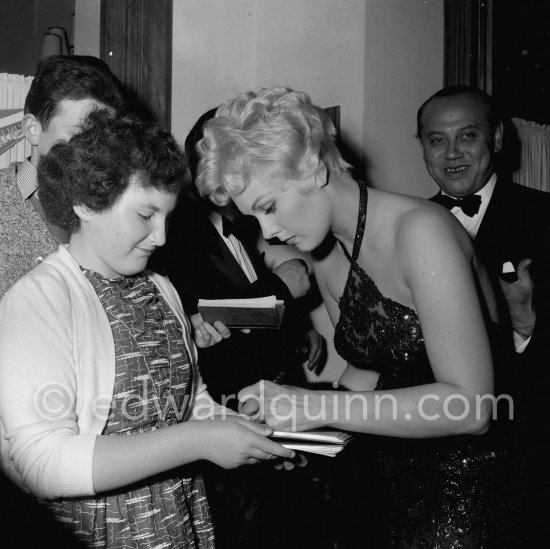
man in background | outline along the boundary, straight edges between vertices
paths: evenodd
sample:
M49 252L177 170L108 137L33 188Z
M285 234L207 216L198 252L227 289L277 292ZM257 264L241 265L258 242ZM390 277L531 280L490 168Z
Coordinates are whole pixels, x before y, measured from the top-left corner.
M550 255L550 194L530 189L512 182L496 172L496 155L501 151L503 138L503 125L497 114L491 97L480 89L466 86L451 86L441 90L428 99L420 108L417 115L417 136L421 146L427 171L442 190L431 199L447 207L463 225L473 240L476 251L487 268L500 303L507 305L500 310L501 321L510 331L509 343L514 343L516 353L532 359L540 356L541 340L546 335L550 288L548 282Z
M61 244L68 242L68 236L63 229L48 221L44 214L37 189L37 167L40 157L48 152L52 145L60 140L67 140L81 129L81 124L91 109L107 108L118 114L126 108L126 98L122 85L104 62L92 56L50 56L40 61L25 102L23 124L24 135L32 147L30 158L21 163L14 162L7 168L0 170L0 298L20 278Z
M417 114L417 135L428 172L441 189L432 200L448 208L472 237L476 252L487 268L497 299L502 330L502 340L501 359L495 363L496 391L510 393L514 400L514 413L527 472L530 477L530 503L536 501L535 493L544 493L545 475L541 473L547 453L548 435L546 404L550 365L546 340L550 334L550 194L518 185L497 170L497 156L503 146L503 122L497 114L493 100L488 94L474 87L464 86L451 86L438 91L421 106ZM534 517L543 507L534 505L527 514ZM541 530L539 522L531 533Z

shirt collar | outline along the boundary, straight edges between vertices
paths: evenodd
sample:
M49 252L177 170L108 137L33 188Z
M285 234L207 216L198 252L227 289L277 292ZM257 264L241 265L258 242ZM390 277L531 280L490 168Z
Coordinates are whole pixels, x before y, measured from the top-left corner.
M478 191L474 194L480 196L482 200L481 204L487 204L490 200L494 190L497 180L497 175L494 171L490 178L484 186ZM441 194L449 196L456 199L457 198L447 193L445 193L442 189Z
M212 210L209 213L209 218L211 222L219 233L223 236L223 230L222 217L219 213Z
M17 172L16 181L19 189L24 200L27 199L37 190L38 184L36 167L27 159L26 159L19 168Z

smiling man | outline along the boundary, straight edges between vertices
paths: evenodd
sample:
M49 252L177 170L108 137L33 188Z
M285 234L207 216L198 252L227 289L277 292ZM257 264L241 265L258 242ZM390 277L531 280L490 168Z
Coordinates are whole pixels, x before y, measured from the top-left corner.
M448 208L462 224L474 241L474 248L488 269L499 304L505 345L510 345L509 357L497 364L496 379L502 392L509 392L514 396L515 414L521 421L520 426L529 470L538 470L533 460L544 462L547 427L545 421L546 388L548 384L548 347L546 340L550 331L550 194L515 184L496 170L496 158L503 145L503 124L496 112L492 97L477 88L465 86L451 86L438 91L421 106L417 114L417 135L428 172L441 189L432 200ZM511 265L515 269L511 279L504 280L502 271L509 271ZM541 480L537 473L530 487L535 491Z
M442 190L432 200L445 206L454 214L474 240L476 250L492 277L496 293L505 299L506 306L501 311L501 321L508 321L512 328L516 351L520 353L532 345L531 339L535 333L535 328L548 313L548 279L545 267L549 260L550 210L550 195L521 186L498 176L495 170L496 155L501 151L503 139L503 126L490 96L477 88L465 86L451 86L441 90L428 99L419 109L417 115L417 137L421 146L427 171ZM511 264L517 274L517 280L512 282L502 279L503 270L509 270Z

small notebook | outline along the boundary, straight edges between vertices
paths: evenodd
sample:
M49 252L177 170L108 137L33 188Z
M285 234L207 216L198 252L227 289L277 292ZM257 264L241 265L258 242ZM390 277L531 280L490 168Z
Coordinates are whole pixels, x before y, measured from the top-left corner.
M276 329L280 328L284 312L284 301L277 300L275 296L266 296L268 297L244 299L230 299L212 300L200 299L198 303L198 310L201 314L204 320L212 324L217 320L222 321L228 328L267 328Z
M275 439L284 447L297 451L314 453L330 457L334 457L343 450L352 437L350 434L340 431L334 431L312 430L314 431L296 432L291 432L275 431L271 437Z

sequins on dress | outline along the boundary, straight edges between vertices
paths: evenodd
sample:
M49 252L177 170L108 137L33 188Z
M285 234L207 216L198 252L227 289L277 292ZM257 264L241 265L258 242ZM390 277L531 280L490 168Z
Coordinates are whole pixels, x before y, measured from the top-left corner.
M515 547L511 534L515 505L512 472L517 463L516 455L505 443L490 436L460 436L431 439L369 437L362 450L374 452L378 474L384 477L384 493L389 519L388 546L414 548L464 548ZM418 317L415 311L382 295L372 279L357 263L367 216L367 187L360 182L360 204L356 235L351 256L342 245L350 264L349 274L339 303L340 317L335 329L335 348L342 357L354 366L380 372L376 390L391 390L435 382L428 358Z
M86 277L93 286L107 314L115 341L116 373L112 404L103 435L125 436L158 429L180 422L185 419L190 403L193 371L179 322L151 279L143 275L108 280L93 271L83 270ZM202 479L182 469L167 475L161 475L130 487L123 492L114 491L102 496L49 502L49 506L57 518L68 526L87 547L138 548L210 549L214 547L213 528Z

